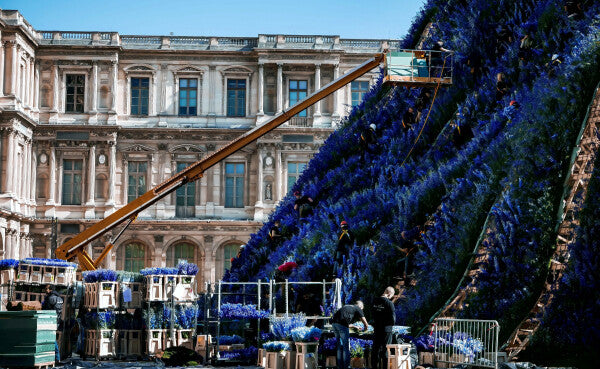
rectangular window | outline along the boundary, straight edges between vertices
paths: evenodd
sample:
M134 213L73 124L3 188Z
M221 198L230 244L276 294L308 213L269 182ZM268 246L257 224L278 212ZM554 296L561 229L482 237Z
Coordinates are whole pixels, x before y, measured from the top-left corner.
M244 117L246 114L245 108L246 100L246 79L227 79L227 116L234 117Z
M301 162L288 162L288 183L287 181L288 191L293 187L293 186L299 177L302 172L306 169L307 163Z
M147 162L128 162L128 202L132 201L146 192Z
M195 216L195 186L196 182L190 182L176 189L176 218L191 218ZM191 163L179 162L181 163L177 163L177 172L180 172L189 166Z
M291 107L300 101L306 98L308 90L308 80L290 80L289 91L289 106ZM302 117L307 117L307 110L303 110L295 116Z
M149 78L131 78L131 115L148 115L149 95Z
M244 201L243 197L244 193L244 163L225 163L225 207L232 208L240 208L244 206Z
M352 84L351 85L352 106L356 106L360 104L362 101L364 96L369 90L369 82L367 81L354 81L350 83Z
M179 116L193 116L197 115L197 94L198 80L194 78L179 78Z
M85 89L85 75L75 74L66 74L66 101L65 112L78 113L84 113Z
M62 205L81 205L82 183L82 160L71 160L65 159L63 162L63 174L62 197Z

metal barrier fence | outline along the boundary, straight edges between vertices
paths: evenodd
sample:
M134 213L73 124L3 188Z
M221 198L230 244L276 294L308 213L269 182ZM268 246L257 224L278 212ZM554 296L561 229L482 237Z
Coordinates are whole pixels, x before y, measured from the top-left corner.
M442 367L449 367L456 364L466 364L473 367L492 368L497 369L498 365L498 353L499 325L497 321L493 320L479 320L463 319L439 318L434 320L434 338L435 342L434 359L437 365ZM449 364L445 366L442 364Z

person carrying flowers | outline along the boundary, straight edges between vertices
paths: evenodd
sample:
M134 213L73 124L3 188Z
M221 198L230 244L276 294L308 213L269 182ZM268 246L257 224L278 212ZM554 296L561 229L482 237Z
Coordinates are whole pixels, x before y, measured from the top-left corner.
M307 217L312 213L313 203L313 199L306 195L301 195L300 191L294 191L294 195L296 199L294 203L294 208L298 213L299 219L302 220Z

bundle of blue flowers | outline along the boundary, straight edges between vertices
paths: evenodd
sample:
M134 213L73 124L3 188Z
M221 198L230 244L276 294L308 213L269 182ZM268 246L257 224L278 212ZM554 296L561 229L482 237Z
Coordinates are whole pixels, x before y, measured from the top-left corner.
M88 283L103 282L114 282L118 280L118 275L116 271L105 269L98 269L96 270L83 272L83 277L84 281Z
M221 308L219 314L220 318L233 319L263 319L269 317L269 312L262 310L258 310L256 305L250 304L247 305L226 303L221 305Z
M64 260L58 259L35 258L26 258L21 260L21 263L26 264L36 265L49 266L65 267L72 268L77 268L78 265L75 263L68 262Z
M19 263L19 261L14 259L2 259L4 260L0 260L0 270L10 269L14 269L18 267Z
M263 344L263 347L266 351L271 352L275 352L288 351L290 350L290 346L288 342L278 341L271 341Z
M258 350L255 346L251 346L243 349L227 351L220 351L220 357L231 360L250 361L255 361L258 354Z
M271 332L279 339L288 341L292 339L292 331L293 329L306 326L306 316L301 313L299 314L291 314L288 316L279 317L275 317L270 319L271 328Z
M319 328L313 326L311 327L298 327L291 330L291 335L294 342L317 343L319 342L322 332Z

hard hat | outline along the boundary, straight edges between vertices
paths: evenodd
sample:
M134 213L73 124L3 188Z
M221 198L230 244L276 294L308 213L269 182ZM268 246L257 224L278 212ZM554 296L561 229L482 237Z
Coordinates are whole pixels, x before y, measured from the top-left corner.
M299 191L295 191L294 194L294 196L299 196L300 194L300 192Z
M376 125L374 124L370 124L369 127L374 130L376 130Z
M340 226L345 227L343 226L348 226L348 223L345 221L341 221Z

